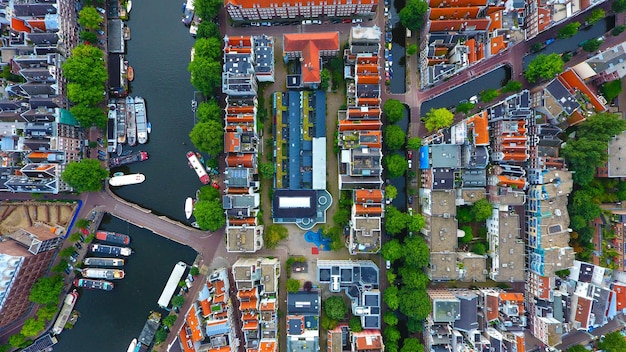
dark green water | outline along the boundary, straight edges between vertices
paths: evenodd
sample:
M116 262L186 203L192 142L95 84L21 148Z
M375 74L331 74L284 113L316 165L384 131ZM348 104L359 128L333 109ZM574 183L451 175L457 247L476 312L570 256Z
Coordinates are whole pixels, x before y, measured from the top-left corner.
M113 290L108 292L104 291L79 289L79 298L75 308L81 315L73 329L64 331L59 337L59 343L54 346L54 351L71 352L110 352L125 351L133 338L138 337L150 311L159 309L157 302L175 264L179 261L192 264L196 255L194 250L159 236L146 229L142 229L113 217L106 215L101 226L105 230L129 234L131 238L131 246L135 251L126 261L124 268L127 277L121 280L113 280L115 286Z

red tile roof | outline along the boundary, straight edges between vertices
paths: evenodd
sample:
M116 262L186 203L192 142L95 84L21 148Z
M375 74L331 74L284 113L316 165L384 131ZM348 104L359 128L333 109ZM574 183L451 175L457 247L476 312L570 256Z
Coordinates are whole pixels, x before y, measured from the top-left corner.
M490 43L490 50L492 55L494 55L506 49L507 45L506 45L504 40L504 36L496 36L491 38Z
M487 111L483 109L483 111L474 115L468 119L468 125L472 125L475 144L478 146L489 145L488 124Z
M283 34L283 49L285 53L294 52L300 52L302 60L302 82L306 84L317 83L321 82L320 51L339 51L339 32L322 32L320 33L305 33Z
M563 85L571 90L576 89L586 94L589 98L596 111L601 112L606 110L606 108L593 92L589 88L575 72L573 69L569 69L558 76L559 81L564 84Z
M458 20L468 18L477 18L482 7L475 6L473 7L446 7L430 8L429 19L432 20L457 19Z
M571 308L575 309L575 318L574 320L580 323L583 329L587 329L589 321L592 304L592 300L587 298L581 297L577 297L577 305Z
M483 31L489 28L490 20L482 18L480 19L475 19L453 20L435 20L431 21L430 26L430 32L438 32L457 31L461 29L472 29L476 30Z
M191 340L191 336L187 336L186 331L187 325L185 322L179 332L179 336L184 352L195 352L195 348L193 346L193 341ZM193 347L189 347L190 344Z
M241 154L229 153L226 158L226 162L227 166L232 167L236 167L240 165L244 166L242 167L250 168L254 167L253 163L254 157L253 153Z
M382 190L370 190L362 189L355 191L355 201L358 203L381 203L384 199Z
M186 317L186 322L188 326L191 330L192 334L191 338L193 342L201 341L203 338L201 330L200 322L198 320L196 313L195 307L192 305Z
M482 6L486 6L488 0L432 0L428 2L431 9L433 8L445 6L448 7L459 7Z
M498 298L497 294L487 293L485 293L485 308L487 315L487 320L488 322L494 320L498 318Z
M613 286L613 290L615 293L617 310L620 311L626 308L626 284L621 284L615 283Z

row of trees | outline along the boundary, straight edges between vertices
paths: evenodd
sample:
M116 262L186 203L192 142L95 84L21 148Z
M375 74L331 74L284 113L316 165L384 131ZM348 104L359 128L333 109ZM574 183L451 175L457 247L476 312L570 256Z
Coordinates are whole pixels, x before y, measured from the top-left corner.
M601 350L607 352L617 352L626 351L626 340L619 331L617 331L608 333L598 341L597 346L598 350ZM581 345L576 345L567 349L567 352L588 352L588 349Z
M102 182L108 175L108 171L102 167L99 161L95 159L83 159L78 162L73 161L67 164L65 169L61 175L61 179L78 193L99 191L102 187Z
M222 206L219 189L218 190L211 186L204 186L200 188L199 198L197 202L195 203L193 213L200 229L207 231L214 231L226 225L225 215Z

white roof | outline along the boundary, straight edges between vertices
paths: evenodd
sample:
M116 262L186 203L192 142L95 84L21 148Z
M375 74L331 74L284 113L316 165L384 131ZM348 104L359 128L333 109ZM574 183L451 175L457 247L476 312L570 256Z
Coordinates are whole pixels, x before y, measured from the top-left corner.
M326 189L326 137L320 138L313 138L312 145L312 173L312 189L319 190Z
M312 201L311 197L279 197L279 208L310 208L311 206L311 201Z
M165 308L168 306L171 299L186 269L187 265L181 261L176 264L172 272L162 293L158 301L158 306Z

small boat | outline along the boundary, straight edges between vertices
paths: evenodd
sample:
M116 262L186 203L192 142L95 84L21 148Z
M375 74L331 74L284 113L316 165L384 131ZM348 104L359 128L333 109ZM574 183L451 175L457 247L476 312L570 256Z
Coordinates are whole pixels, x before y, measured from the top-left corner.
M126 9L127 13L130 13L132 8L132 0L128 0L126 4Z
M134 79L134 70L132 66L128 66L127 73L128 82L129 81L133 81Z
M97 244L92 244L89 246L89 250L94 253L99 253L109 255L118 256L122 255L123 256L129 256L132 254L132 250L128 247L120 247L107 245Z
M185 208L185 213L186 219L190 219L193 213L193 198L189 197L187 199L186 197Z
M187 152L187 156L189 163L190 168L194 169L201 182L204 184L208 184L210 182L210 178L202 164L201 164L197 154L192 151Z
M191 105L192 112L195 112L197 108L198 104L199 103L195 100L192 100Z
M126 155L122 157L121 152L118 157L111 158L109 161L109 167L118 167L123 165L132 163L136 162L140 162L148 160L149 156L147 152L143 151L139 151L138 153Z
M135 105L135 117L137 132L137 140L140 144L144 144L148 141L147 130L147 114L145 102L144 98L138 97L134 97Z
M137 142L136 135L137 135L136 122L134 103L134 97L126 97L126 109L127 119L126 123L127 129L127 137L128 145L135 146Z
M109 183L110 185L115 187L128 185L139 184L144 182L145 180L145 175L141 174L128 174L130 175L116 176L112 177L114 178L109 179Z
M151 128L151 122L148 122L147 125L147 131L150 135L152 129Z
M114 288L114 284L111 282L102 280L80 279L75 279L74 282L73 282L75 286L90 289L97 289L101 290L110 291Z
M60 314L55 322L52 330L53 334L57 335L62 332L68 320L71 315L72 310L75 304L78 297L78 293L74 290L70 293L68 293L64 301Z
M123 259L115 258L105 258L91 257L89 258L85 258L84 261L84 265L91 266L111 266L115 267L124 266L124 262L125 263Z
M127 350L127 352L134 352L136 347L137 347L137 340L135 337L131 342Z
M128 245L130 242L130 237L127 235L113 232L105 231L97 231L95 236L98 240L112 243L117 244Z
M81 274L87 278L102 279L109 279L107 280L116 279L122 279L126 276L124 270L118 269L94 268L86 268L81 270Z

